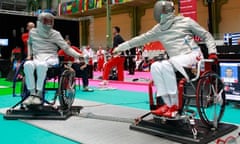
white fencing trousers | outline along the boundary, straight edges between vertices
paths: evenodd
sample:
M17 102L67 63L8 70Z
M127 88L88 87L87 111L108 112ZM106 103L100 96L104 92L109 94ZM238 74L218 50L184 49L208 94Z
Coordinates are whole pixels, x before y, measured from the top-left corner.
M151 66L151 73L154 83L155 86L157 91L157 96L165 96L169 94L173 94L172 95L177 93L177 85L175 73L171 63L167 60L162 60L164 61L158 61L154 62Z
M178 95L177 87L177 83L175 73L176 69L171 63L171 61L177 62L177 65L179 65L183 67L192 67L192 65L197 63L202 57L202 53L201 53L200 49L197 49L188 54L175 56L171 58L168 60L158 61L154 62L151 66L151 73L157 92L157 96L163 96L163 101L164 99L164 97L168 96L172 97L170 99L171 104L169 104L165 103L170 106L175 104L178 105L178 98L177 93Z
M28 90L35 90L36 87L36 90L41 91L43 90L44 81L46 77L46 74L49 66L50 68L51 66L59 63L58 58L50 58L44 61L40 61L36 59L27 61L24 64L24 69L26 85ZM36 69L37 78L37 82L35 81L34 72Z

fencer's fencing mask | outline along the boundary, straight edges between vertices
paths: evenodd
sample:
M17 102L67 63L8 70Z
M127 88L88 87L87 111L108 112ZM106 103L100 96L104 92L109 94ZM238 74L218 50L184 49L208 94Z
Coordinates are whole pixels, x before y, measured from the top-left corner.
M50 31L53 27L54 23L54 16L50 13L42 12L44 13L39 14L37 23L37 27L39 34L43 37L47 38Z
M154 19L158 22L156 23L161 23L161 19L163 14L167 14L175 12L174 11L174 3L171 1L167 0L163 0L161 1L157 1L154 6Z

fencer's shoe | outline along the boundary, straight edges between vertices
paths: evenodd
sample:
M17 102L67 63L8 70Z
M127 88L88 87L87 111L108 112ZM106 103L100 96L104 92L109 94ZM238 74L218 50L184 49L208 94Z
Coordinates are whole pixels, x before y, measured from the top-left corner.
M168 111L169 107L165 104L164 105L155 110L152 110L151 112L156 115L162 116L164 113Z
M42 104L42 101L40 97L38 96L34 96L32 99L32 105L38 105Z
M31 105L34 97L35 96L29 95L23 102L22 104L25 105Z
M88 87L84 87L83 90L85 92L93 92L94 90Z
M171 106L165 113L161 114L166 117L171 118L176 117L177 113L178 113L178 109L177 105L175 105Z
M107 86L109 84L108 81L104 80L98 84L101 86Z

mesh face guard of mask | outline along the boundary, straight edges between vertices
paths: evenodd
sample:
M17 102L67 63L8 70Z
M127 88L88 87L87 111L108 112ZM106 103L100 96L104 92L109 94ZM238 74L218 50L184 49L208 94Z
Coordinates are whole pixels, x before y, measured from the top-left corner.
M38 18L39 21L45 26L49 27L53 27L54 23L54 16L52 14L48 13L44 13L46 12L42 13L41 13Z
M154 12L153 16L154 14L154 18L159 24L161 21L162 14L166 14L174 12L174 3L172 1L162 0L164 1L159 1L155 3L154 8Z

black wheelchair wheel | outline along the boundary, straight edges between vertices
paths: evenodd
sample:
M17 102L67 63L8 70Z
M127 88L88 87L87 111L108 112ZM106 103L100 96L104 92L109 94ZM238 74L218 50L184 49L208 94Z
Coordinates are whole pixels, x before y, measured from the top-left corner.
M75 97L75 72L71 70L67 69L66 71L65 69L61 76L60 80L59 89L59 100L61 107L65 109L69 109L72 105L74 101Z
M13 87L12 91L13 97L17 96L21 96L23 99L26 94L25 91L26 93L25 88L26 90L25 83L25 78L23 75L21 81L21 86L19 87L18 88L17 84L19 81L18 77L23 73L23 66L25 62L26 61L22 61L20 65L15 71L15 73L13 78L13 82L12 89ZM20 95L17 94L20 92Z
M27 88L26 85L25 77L22 78L21 89L21 95L22 99L23 99L30 95L30 93Z
M199 116L202 122L206 127L213 128L217 128L220 121L223 115L225 107L225 96L224 85L223 83L217 74L213 72L205 72L200 78L197 85L196 96L196 103L198 111Z

